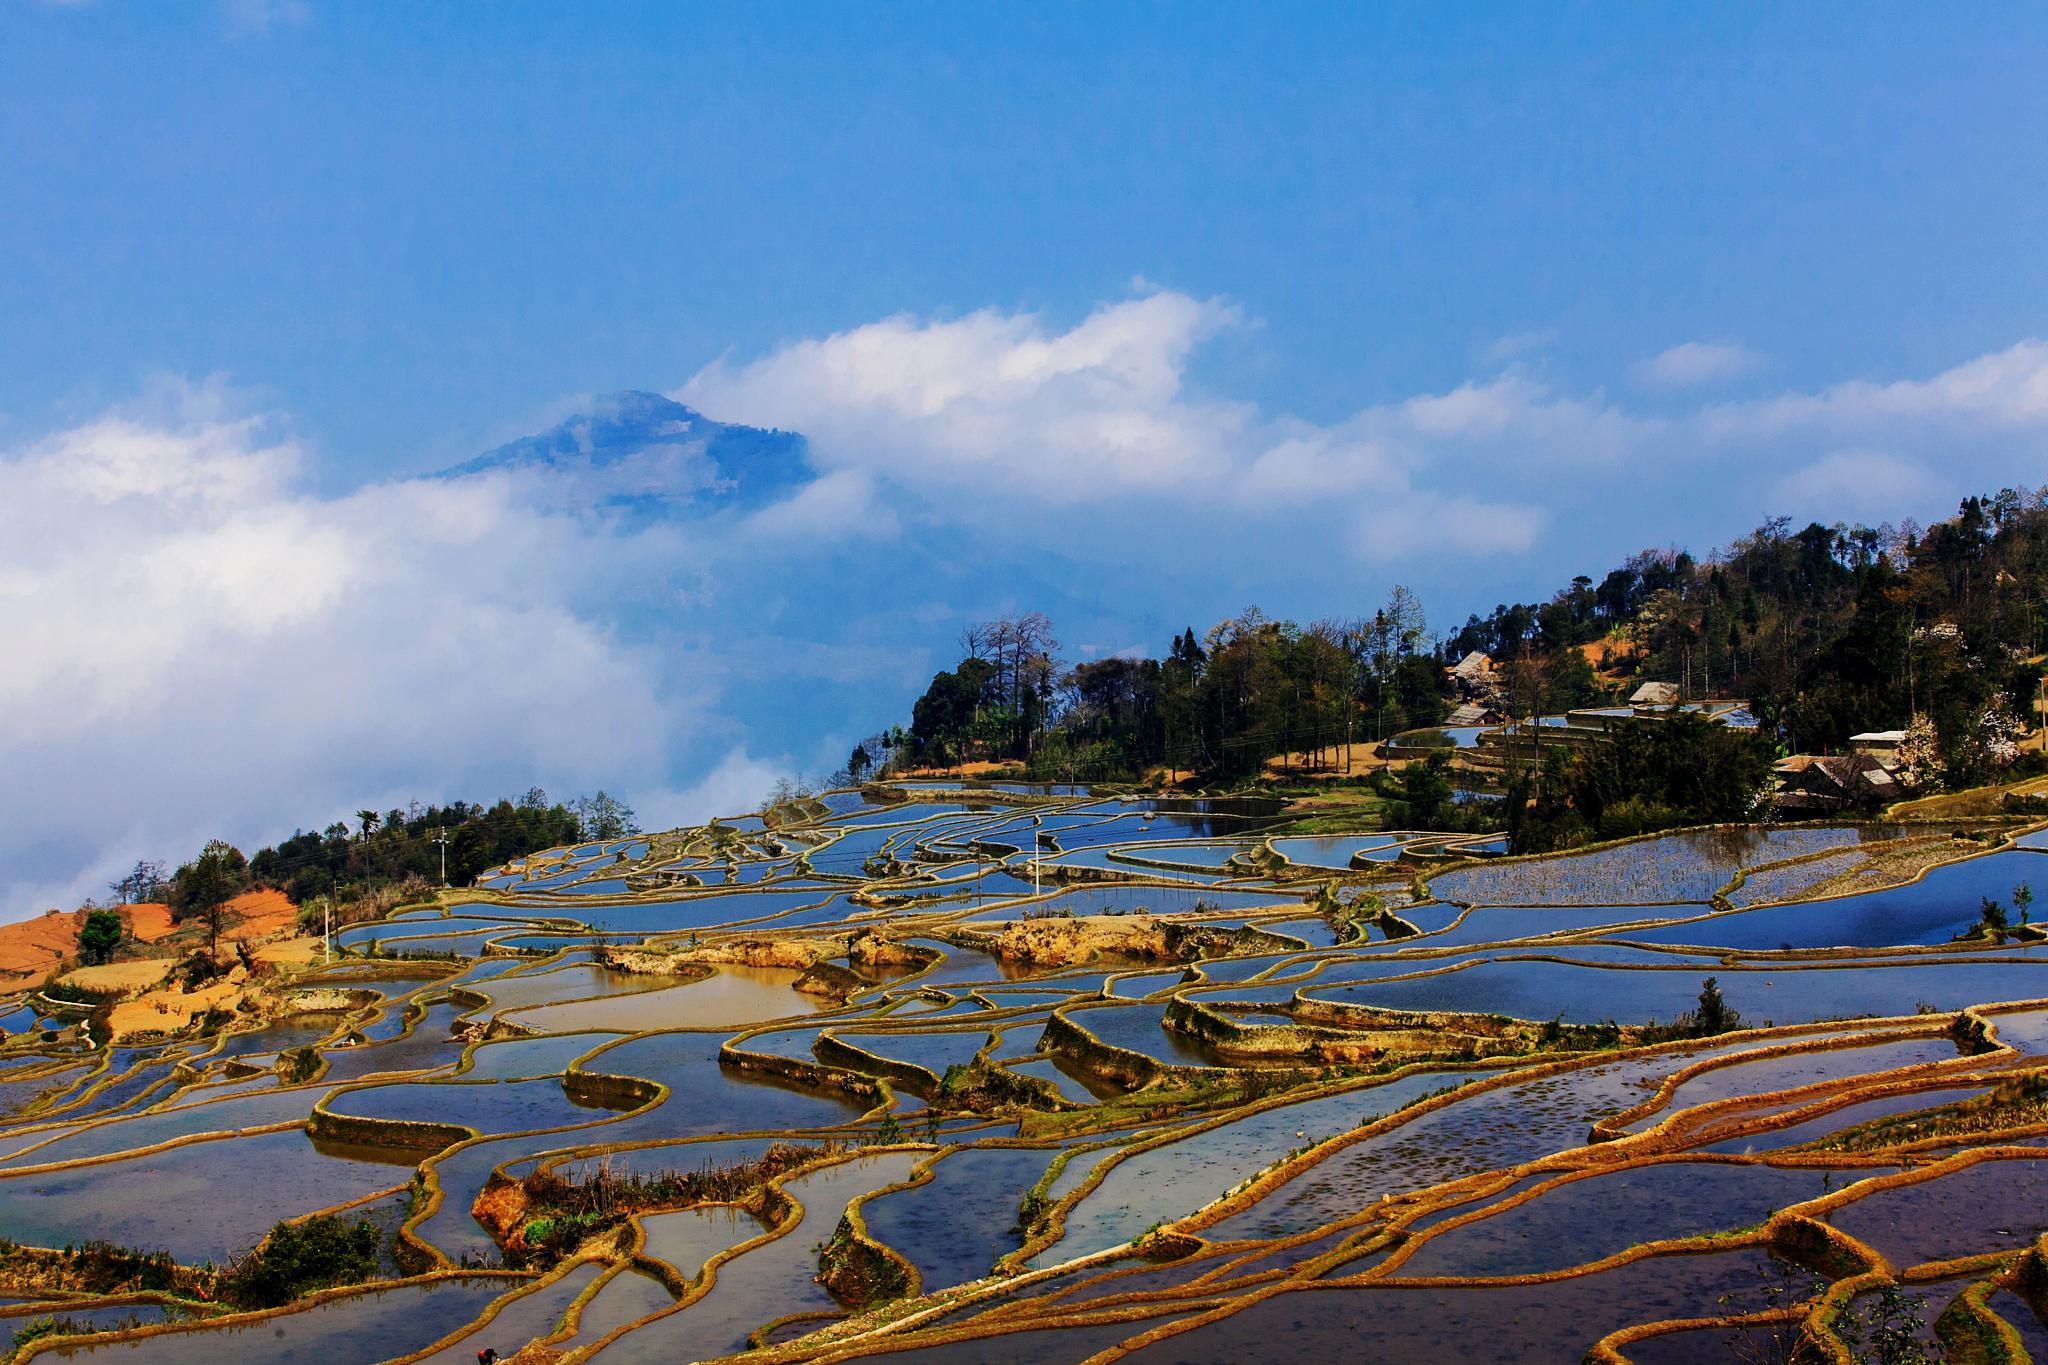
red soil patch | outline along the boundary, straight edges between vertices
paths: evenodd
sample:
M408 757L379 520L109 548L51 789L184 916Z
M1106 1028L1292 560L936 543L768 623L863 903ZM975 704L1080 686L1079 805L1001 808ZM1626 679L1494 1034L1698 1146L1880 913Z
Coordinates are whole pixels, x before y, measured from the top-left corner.
M272 888L242 893L225 903L223 919L223 937L233 940L251 940L263 937L279 930L289 930L296 924L297 908L283 892Z
M988 777L994 774L1013 772L1022 766L1015 760L1000 761L977 760L951 766L907 769L896 775L902 778L918 780L949 779L969 780ZM885 784L890 779L881 778Z
M1267 759L1263 765L1266 772L1275 778L1326 780L1358 775L1384 766L1386 761L1377 742L1359 742L1348 747L1340 744L1327 746L1321 751L1321 761L1314 766L1302 766L1303 754L1297 751Z
M0 992L42 984L60 962L75 955L84 912L52 912L29 920L0 925ZM228 902L223 919L223 937L230 940L254 940L294 928L298 908L279 890L246 891ZM168 906L160 903L142 903L119 907L131 937L139 943L154 944L168 938L174 930Z
M0 926L0 990L42 983L60 961L74 954L82 918L81 913L52 911L36 918Z
M139 942L154 943L168 936L174 929L169 906L162 903L138 903L121 907L129 936Z
M1611 682L1624 675L1635 661L1635 652L1633 643L1624 638L1611 637L1579 645L1577 649L1595 671Z

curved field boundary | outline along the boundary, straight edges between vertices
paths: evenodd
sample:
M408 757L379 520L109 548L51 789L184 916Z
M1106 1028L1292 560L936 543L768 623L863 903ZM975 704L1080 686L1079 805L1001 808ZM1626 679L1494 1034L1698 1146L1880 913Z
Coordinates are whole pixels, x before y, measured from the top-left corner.
M868 1147L855 1152L843 1153L781 1173L760 1189L758 1213L767 1225L762 1233L710 1256L691 1286L674 1304L623 1324L587 1348L587 1356L593 1356L630 1331L684 1311L708 1295L715 1287L722 1266L760 1247L789 1235L802 1222L805 1210L800 1201L783 1188L791 1180L833 1165L895 1151L931 1151L933 1144L905 1143ZM644 1239L644 1231L634 1222L635 1235Z
M291 1119L231 1128L197 1130L141 1146L51 1162L8 1166L0 1170L0 1178L13 1178L142 1157L200 1142L245 1137L309 1126L309 1119ZM180 1113L237 1100L240 1094L205 1098L193 1104L133 1114L121 1114L87 1122L48 1137L44 1142L18 1150L8 1160L28 1156L50 1144L76 1134L112 1126L146 1114ZM280 1088L273 1092L279 1094L323 1089L318 1083Z
M502 1278L509 1283L532 1278L525 1273L495 1270L450 1270L313 1292L279 1308L228 1314L196 1322L156 1324L108 1332L57 1337L28 1345L17 1359L17 1365L43 1357L58 1358L79 1347L112 1342L145 1340L191 1332L257 1324L325 1303L354 1296L457 1279Z

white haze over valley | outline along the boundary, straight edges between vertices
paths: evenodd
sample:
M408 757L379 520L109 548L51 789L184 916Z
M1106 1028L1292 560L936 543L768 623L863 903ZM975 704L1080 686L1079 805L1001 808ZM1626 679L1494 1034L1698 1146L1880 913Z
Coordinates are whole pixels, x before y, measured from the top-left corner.
M252 848L371 805L607 788L658 826L751 808L780 773L830 771L867 731L902 717L966 620L1031 606L1053 614L1070 658L1164 647L1168 633L1257 604L1300 618L1368 612L1399 581L1420 592L1439 630L1505 599L1532 599L1653 543L1709 550L1774 514L1804 520L1938 518L1964 495L2044 478L2048 344L2030 339L1925 376L1851 376L1812 392L1772 388L1770 359L1727 337L1678 342L1616 377L1616 391L1561 391L1546 378L1543 335L1502 339L1488 368L1453 386L1313 422L1196 385L1190 371L1206 343L1255 326L1231 302L1145 287L1072 323L997 309L948 318L897 317L702 368L671 395L719 421L804 432L812 473L778 502L742 510L681 497L660 517L623 514L572 467L413 478L323 492L321 453L291 418L217 380L161 380L121 405L0 448L0 773L0 919L76 905L140 856L181 861L214 836Z

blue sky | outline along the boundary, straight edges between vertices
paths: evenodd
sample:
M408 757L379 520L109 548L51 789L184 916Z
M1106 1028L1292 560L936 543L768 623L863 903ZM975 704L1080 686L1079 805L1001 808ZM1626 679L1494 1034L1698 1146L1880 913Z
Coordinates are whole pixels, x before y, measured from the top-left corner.
M739 800L781 768L820 768L864 727L896 716L967 614L1048 604L1074 654L1148 645L1254 601L1302 617L1368 611L1394 581L1416 586L1440 627L1656 542L1708 549L1772 514L1927 519L1971 489L2040 478L2047 413L2047 17L2027 7L1763 6L1203 6L478 5L0 0L0 467L17 518L0 572L0 620L36 646L0 678L0 700L39 723L0 758L43 783L0 885L0 912L64 900L126 856L175 856L204 828L256 840L365 801L607 783L666 815ZM747 525L680 504L671 526L624 528L584 513L571 490L456 489L415 478L558 420L596 392L672 392L717 417L805 430L818 479L789 510ZM447 622L504 615L503 657ZM549 706L579 705L584 742L562 747Z

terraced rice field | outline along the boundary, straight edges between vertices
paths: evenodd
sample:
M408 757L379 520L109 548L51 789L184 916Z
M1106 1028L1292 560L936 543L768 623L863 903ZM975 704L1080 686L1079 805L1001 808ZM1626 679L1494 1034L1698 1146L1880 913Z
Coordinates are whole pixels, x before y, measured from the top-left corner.
M167 1255L181 1270L147 1291L100 1295L59 1279L0 1281L0 1322L28 1361L458 1361L545 1344L549 1359L946 1362L1454 1360L1681 1362L1823 1354L1891 1312L1923 1339L2048 1345L2039 1286L2048 1282L2048 950L2026 935L1966 939L1981 901L2048 877L2048 842L2027 829L1827 825L1685 832L1540 860L1416 831L1288 835L1274 807L1101 798L1082 789L920 787L826 795L808 822L768 828L759 818L548 852L491 873L466 892L337 934L340 960L307 976L352 990L347 1010L85 1052L42 1042L36 1001L0 1000L0 1223L2 1272L92 1240ZM224 1311L205 1278L285 1220L329 1210L373 1222L380 1277L263 1314ZM1354 938L1311 898L1421 882L1429 896ZM1934 867L1911 881L1818 900L1906 845Z

